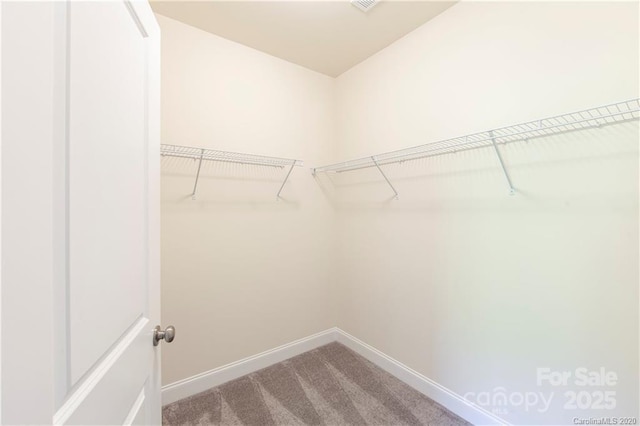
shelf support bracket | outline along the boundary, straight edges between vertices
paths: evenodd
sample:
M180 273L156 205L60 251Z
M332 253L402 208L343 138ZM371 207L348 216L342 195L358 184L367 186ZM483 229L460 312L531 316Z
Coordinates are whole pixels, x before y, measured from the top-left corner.
M397 200L399 199L399 195L395 188L382 170L374 156L371 157L371 158L376 167L379 171L383 177L394 193L395 195L395 199Z
M512 182L509 175L500 152L497 146L493 131L490 131L489 133L494 149L503 172L509 188L510 195L514 195L515 191L514 186L513 188Z
M290 167L289 170L286 175L277 194L277 198L278 200L281 198L280 195L292 171L296 164L296 160L293 160L293 162Z
M192 200L196 200L196 192L202 163L204 153L204 149L201 150L201 155L200 155L198 167L195 181L192 196Z

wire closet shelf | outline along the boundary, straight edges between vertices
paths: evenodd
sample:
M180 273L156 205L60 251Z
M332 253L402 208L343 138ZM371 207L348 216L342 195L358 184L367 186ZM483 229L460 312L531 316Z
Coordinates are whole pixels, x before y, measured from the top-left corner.
M242 153L199 148L193 147L164 144L161 147L161 156L173 157L191 159L198 161L198 165L191 199L195 199L202 161L213 161L249 165L283 168L288 167L288 171L283 181L277 194L278 199L294 167L300 167L304 165L302 160Z
M374 167L377 167L396 195L397 193L380 167L385 165L420 159L428 157L487 147L494 147L512 194L514 190L497 145L518 141L526 141L537 138L574 131L599 127L639 119L640 115L640 98L624 101L523 123L416 146L311 169L313 174L321 172L338 173Z

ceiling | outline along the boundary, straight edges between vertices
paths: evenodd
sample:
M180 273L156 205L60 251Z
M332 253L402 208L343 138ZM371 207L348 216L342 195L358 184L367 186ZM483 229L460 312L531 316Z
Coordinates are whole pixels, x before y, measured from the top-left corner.
M152 0L151 5L155 12L217 35L324 74L335 77L382 49L452 6L456 1L383 1L365 13L350 4L349 0L333 1L187 1L164 1Z

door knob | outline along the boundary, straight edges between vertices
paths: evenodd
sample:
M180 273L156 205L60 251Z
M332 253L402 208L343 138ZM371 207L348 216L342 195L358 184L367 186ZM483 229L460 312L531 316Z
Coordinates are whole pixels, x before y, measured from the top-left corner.
M175 327L169 326L163 331L159 325L155 327L153 335L153 343L156 347L159 343L159 341L164 339L168 343L173 341L175 337Z

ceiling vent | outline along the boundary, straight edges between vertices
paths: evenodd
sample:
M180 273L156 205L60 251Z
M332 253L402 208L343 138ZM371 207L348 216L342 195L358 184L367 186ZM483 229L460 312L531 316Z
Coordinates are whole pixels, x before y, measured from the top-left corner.
M351 4L358 8L359 9L364 12L368 12L370 10L377 4L377 0L351 0Z

